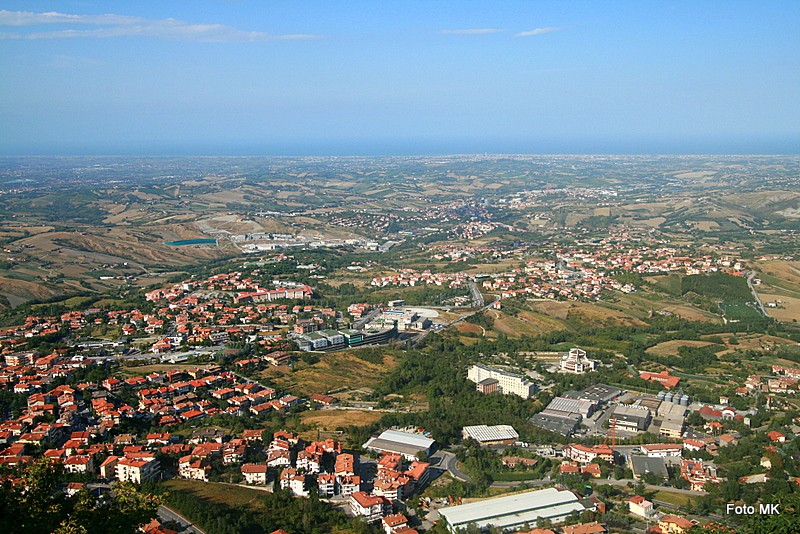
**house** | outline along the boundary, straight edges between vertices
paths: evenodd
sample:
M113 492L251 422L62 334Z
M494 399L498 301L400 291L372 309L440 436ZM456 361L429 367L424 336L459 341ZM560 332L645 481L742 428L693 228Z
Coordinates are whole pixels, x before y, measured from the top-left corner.
M683 517L672 515L664 515L659 521L658 526L663 534L685 534L695 526L695 523Z
M345 476L339 476L337 479L339 486L339 491L342 496L349 496L356 492L361 491L361 480L359 476L354 476L347 475Z
M110 455L101 463L100 468L100 477L108 480L116 478L116 468L117 464L122 457Z
M399 513L386 516L382 518L382 525L383 529L386 534L394 534L399 530L407 527L408 523L408 519L403 514Z
M680 377L671 376L668 371L664 371L657 373L642 371L640 374L640 378L649 381L659 382L665 387L670 389L676 387L679 383L681 379Z
M181 477L194 480L208 481L208 475L211 470L210 462L205 458L196 458L191 455L183 456L179 461L179 468L178 472Z
M291 452L288 450L269 450L267 454L266 464L270 467L287 467L291 466Z
M676 444L645 444L640 447L646 456L651 458L660 457L664 458L667 457L680 457L683 449L682 445Z
M138 458L136 459L125 457L118 461L116 468L117 479L121 481L127 481L139 484L147 480L155 480L159 474L159 461L153 458Z
M768 437L772 442L783 443L786 441L786 436L783 434L777 431L771 431L768 433Z
M70 473L81 473L86 474L94 472L94 463L92 457L87 455L74 455L66 458L63 462L65 470Z
M317 476L317 480L318 492L320 497L331 497L334 495L336 487L336 476L333 474L324 473Z
M601 445L587 446L579 444L571 444L564 447L564 456L580 463L588 463L593 462L597 457L610 463L614 463L614 452L608 445Z
M605 528L596 521L589 523L585 523L567 526L562 527L562 534L601 534L607 532Z
M267 481L267 476L268 468L266 464L244 463L240 469L246 484L257 485L265 485Z
M298 453L296 460L296 465L297 469L301 469L310 474L315 474L320 472L321 466L321 455L303 450Z
M289 489L294 495L305 497L309 495L306 489L306 478L304 474L299 474L297 469L293 468L287 468L282 471L280 478L280 487L283 489Z
M368 522L374 522L380 520L383 516L388 515L391 510L391 502L383 496L374 496L362 491L358 491L349 496L349 503L351 511L356 517L363 517Z
M680 465L681 478L688 481L692 491L704 491L707 483L719 484L723 480L717 476L717 470L715 465L711 462L705 462L701 460L695 460L683 459Z
M630 513L649 520L655 513L654 504L643 497L638 495L633 497L628 501Z

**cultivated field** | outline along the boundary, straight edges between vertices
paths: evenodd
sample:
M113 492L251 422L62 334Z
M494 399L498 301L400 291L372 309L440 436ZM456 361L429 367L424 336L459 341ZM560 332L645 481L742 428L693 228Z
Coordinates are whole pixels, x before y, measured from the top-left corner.
M680 347L702 347L710 345L714 345L714 343L706 341L682 340L673 340L661 343L647 349L646 352L657 356L664 356L677 355Z

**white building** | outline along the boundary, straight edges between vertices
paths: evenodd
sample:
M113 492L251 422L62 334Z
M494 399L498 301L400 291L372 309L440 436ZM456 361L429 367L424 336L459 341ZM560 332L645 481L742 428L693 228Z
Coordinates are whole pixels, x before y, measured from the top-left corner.
M266 464L245 463L241 467L241 472L244 478L246 484L259 485L265 485L267 481L267 475L268 469Z
M493 426L481 425L463 427L461 436L465 439L472 439L483 445L507 444L511 444L519 439L519 435L511 425L497 425Z
M393 430L386 430L376 438L372 438L362 446L365 448L383 453L392 453L399 454L409 460L415 460L418 454L423 451L426 454L430 454L435 441L421 434L418 434Z
M682 444L646 444L641 446L642 452L649 457L680 457L682 452Z
M480 365L474 365L469 368L467 378L471 381L477 384L486 379L494 379L498 381L498 392L505 394L514 394L526 399L532 397L537 392L537 386L526 377L521 375L502 370Z
M583 374L597 370L598 362L587 357L585 351L577 348L572 348L561 360L559 367L560 372L564 373L579 374Z
M283 489L289 489L293 494L298 496L307 497L309 494L306 488L306 477L302 474L298 474L297 470L293 468L285 468L281 474L280 479L280 487Z
M159 462L153 458L149 458L135 459L124 457L116 464L117 480L133 482L139 484L147 480L154 480L159 475Z
M638 495L633 497L628 501L630 513L646 519L650 519L655 515L655 511L653 503Z
M525 492L507 496L483 500L467 504L439 509L439 513L452 533L473 524L481 530L491 525L503 531L514 530L527 525L535 525L539 519L546 519L556 523L562 522L573 512L581 513L586 510L597 510L596 502L582 501L572 491L550 488L542 490Z
M64 467L67 472L74 473L90 473L94 472L94 465L92 457L87 455L74 455L66 458L63 462Z
M361 490L350 495L349 500L350 509L355 517L364 517L367 522L372 522L380 520L384 515L388 515L391 510L391 502L384 497L380 496L372 496Z

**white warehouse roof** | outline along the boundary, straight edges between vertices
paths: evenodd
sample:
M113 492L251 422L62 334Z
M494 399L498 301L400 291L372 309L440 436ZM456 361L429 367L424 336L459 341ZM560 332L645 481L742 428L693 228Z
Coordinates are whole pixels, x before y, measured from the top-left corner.
M516 440L520 437L513 427L509 425L498 425L494 426L480 425L474 426L467 426L463 428L463 434L479 442L488 442L510 440Z
M439 510L440 515L445 518L449 527L453 530L463 528L472 523L481 528L493 525L502 529L517 527L526 523L533 524L540 518L548 518L555 522L561 521L573 511L581 512L586 509L575 494L567 490L559 490L554 487L542 490L526 492L499 498L489 499L463 505L445 508Z
M365 448L381 451L398 453L408 458L410 458L422 451L429 453L431 448L435 441L420 434L411 433L392 430L386 430L376 438L372 438L362 446Z

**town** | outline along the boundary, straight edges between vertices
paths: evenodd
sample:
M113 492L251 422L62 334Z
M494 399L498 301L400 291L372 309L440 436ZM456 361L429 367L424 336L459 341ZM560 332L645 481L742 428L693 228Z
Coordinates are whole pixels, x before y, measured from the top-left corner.
M181 260L169 269L89 250L95 237L63 233L52 253L84 254L102 266L66 271L61 279L90 290L13 303L0 317L0 472L9 495L23 495L31 473L53 472L53 495L102 503L125 488L159 499L145 532L311 532L296 518L304 514L324 531L401 533L474 531L566 534L616 532L661 534L767 530L768 521L796 519L793 497L800 492L800 461L798 457L800 362L793 233L758 227L754 215L730 244L712 237L681 198L666 195L678 213L640 214L634 206L663 194L649 181L630 192L608 187L509 188L490 198L411 202L404 209L350 208L341 203L277 209L229 210L194 222L197 231L167 236L149 251L170 262ZM4 244L7 270L33 278L46 256L35 256L46 239L21 235ZM781 514L733 514L727 507L771 506L773 495L784 507Z

